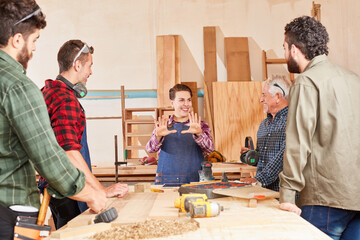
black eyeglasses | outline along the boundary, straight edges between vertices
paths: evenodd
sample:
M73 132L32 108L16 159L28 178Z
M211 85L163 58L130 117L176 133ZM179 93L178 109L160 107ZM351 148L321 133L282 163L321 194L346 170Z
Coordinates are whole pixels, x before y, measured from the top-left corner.
M40 7L39 9L38 9L32 13L23 18L14 24L13 27L14 27L18 24L36 15L40 13L41 11Z
M280 88L283 93L283 96L285 96L285 92L284 92L283 88L282 88L276 83L274 83L273 86Z

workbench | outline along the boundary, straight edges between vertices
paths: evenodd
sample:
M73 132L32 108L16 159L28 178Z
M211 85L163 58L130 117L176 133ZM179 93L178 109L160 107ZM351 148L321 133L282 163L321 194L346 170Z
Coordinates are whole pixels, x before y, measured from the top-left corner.
M226 209L218 216L210 218L196 218L200 228L198 230L180 235L156 239L179 239L183 240L200 239L240 239L265 240L269 239L278 240L313 240L329 240L330 238L322 232L296 214L280 210L279 203L276 199L262 200L258 201L257 208L249 208L247 200L231 197L223 197L209 200L219 203ZM131 190L125 198L111 199L108 202L108 207L116 207L119 216L113 223L106 223L115 226L128 223L143 222L148 219L163 219L188 218L185 214L179 213L177 208L174 207L174 200L179 197L177 189L165 189L164 192L150 192L136 193ZM85 239L94 234L89 232L97 226L88 224L89 220L95 217L87 211L70 221L67 229L62 231L71 231L84 225L88 225L83 234L71 237L61 238L66 240ZM56 232L51 235L54 236Z
M157 168L157 165L136 165L132 166L118 166L119 182L155 182L155 176ZM256 172L256 167L251 166L240 163L213 163L212 171L215 179L219 180L224 171L227 175L229 180L239 180L240 178L254 176ZM97 178L100 182L115 182L115 171L114 167L93 167L92 172Z

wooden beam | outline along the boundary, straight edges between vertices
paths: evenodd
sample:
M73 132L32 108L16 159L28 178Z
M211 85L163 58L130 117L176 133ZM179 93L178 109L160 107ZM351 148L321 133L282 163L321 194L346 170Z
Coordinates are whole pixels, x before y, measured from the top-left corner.
M248 37L229 37L225 39L226 64L227 72L227 82L236 81L251 81L250 61L249 54Z
M180 58L179 39L179 35L167 35L165 36L157 36L156 40L157 62L157 103L158 107L167 107L171 106L169 96L169 89L176 84L180 83Z
M203 30L204 54L204 121L209 124L209 125L212 130L213 138L214 136L214 131L213 120L214 116L213 111L213 98L212 83L217 81L217 61L216 38L216 27L204 27Z

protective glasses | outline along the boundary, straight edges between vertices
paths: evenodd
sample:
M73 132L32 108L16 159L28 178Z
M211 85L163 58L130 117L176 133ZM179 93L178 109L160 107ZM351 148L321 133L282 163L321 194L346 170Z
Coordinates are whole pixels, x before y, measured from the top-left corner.
M39 9L38 9L32 13L23 18L14 24L13 27L14 27L18 24L36 15L40 13L41 11L40 7Z
M285 96L285 92L284 92L283 88L282 88L276 83L274 83L273 86L280 88L283 94L283 96Z
M73 65L75 65L76 60L80 57L81 53L89 53L90 51L89 47L85 44L84 45L75 57L73 61Z

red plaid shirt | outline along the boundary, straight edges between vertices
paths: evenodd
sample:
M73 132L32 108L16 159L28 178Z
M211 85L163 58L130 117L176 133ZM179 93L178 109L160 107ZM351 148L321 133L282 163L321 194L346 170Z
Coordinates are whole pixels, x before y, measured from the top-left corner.
M60 81L46 80L45 85L42 91L47 106L52 128L53 128L56 138L59 144L65 151L76 150L80 151L82 147L80 143L85 126L85 114L78 100L74 95L72 90L68 88L66 84Z

